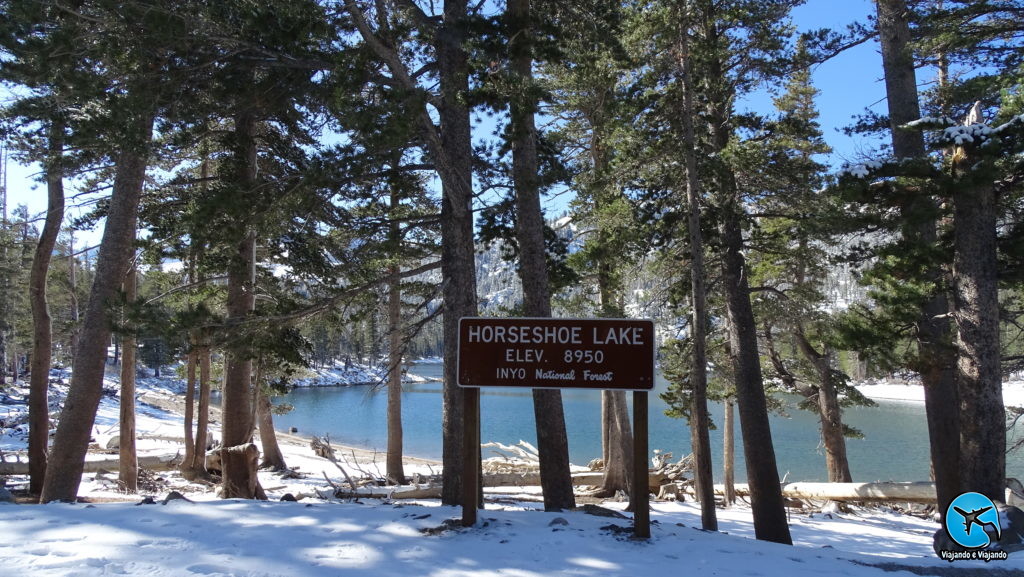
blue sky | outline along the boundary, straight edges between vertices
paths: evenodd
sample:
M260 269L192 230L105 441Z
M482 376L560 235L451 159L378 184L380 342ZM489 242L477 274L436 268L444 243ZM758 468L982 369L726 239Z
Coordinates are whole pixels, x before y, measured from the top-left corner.
M869 107L878 112L885 112L881 59L876 42L869 42L856 47L813 69L813 81L820 91L817 103L825 138L835 151L829 162L834 166L868 152L878 142L859 136L849 137L841 133L840 129L851 123L853 117ZM874 13L874 2L870 0L809 0L806 4L796 9L792 15L799 30L829 27L841 29L853 21L865 21L867 16ZM46 189L33 180L38 167L19 166L11 162L7 181L9 209L19 204L27 204L31 214L38 214L46 209ZM771 106L770 96L765 93L757 95L740 103L740 108L745 106L759 110L768 110ZM69 215L76 216L89 209L73 208L74 200L69 200ZM75 192L67 190L69 197Z

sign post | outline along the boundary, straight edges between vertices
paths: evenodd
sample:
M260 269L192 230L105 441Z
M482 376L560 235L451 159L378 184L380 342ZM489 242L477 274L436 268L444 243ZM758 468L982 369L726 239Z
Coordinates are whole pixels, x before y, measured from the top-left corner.
M633 391L633 398L634 454L633 462L634 538L645 539L650 538L649 485L649 477L647 464L649 450L648 443L648 391Z
M654 325L652 320L624 319L488 318L465 317L459 323L458 385L465 388L463 496L463 526L476 524L480 483L479 442L479 387L576 388L634 391L634 534L637 538L649 538L648 411L648 391L654 388Z
M480 467L480 392L478 388L463 388L463 453L462 495L463 511L462 526L475 526L477 519L477 510L482 504L479 497L481 488Z

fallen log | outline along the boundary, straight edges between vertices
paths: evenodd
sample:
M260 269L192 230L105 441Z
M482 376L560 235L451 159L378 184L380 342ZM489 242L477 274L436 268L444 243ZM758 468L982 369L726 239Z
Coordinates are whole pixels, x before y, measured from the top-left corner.
M483 487L537 486L541 485L539 472L525 472L523 473L485 473L482 478ZM588 471L572 474L572 482L574 486L582 486L586 485L597 486L603 482L603 472L597 471ZM650 471L649 476L649 485L655 493L663 484L668 483L668 478L662 473L658 471Z
M347 490L339 487L335 487L334 498L362 498L385 499L439 499L441 496L441 486L411 487L384 487L365 487L359 490L353 491Z
M138 457L138 463L140 467L152 470L168 470L176 468L180 454L170 454ZM87 460L84 465L83 473L93 473L103 470L117 470L119 466L119 458L97 460ZM18 461L20 462L0 462L0 475L29 475L28 462Z
M864 483L838 483L795 482L782 484L782 493L784 497L792 499L846 501L936 503L935 483L930 482L886 482ZM735 484L737 495L749 495L749 488L747 484ZM715 493L724 494L724 485L715 484Z
M427 499L440 498L441 487L436 485L398 487L392 486L366 486L353 490L349 490L327 478L325 472L325 477L333 490L335 498L370 498L393 499ZM539 473L532 472L524 473L487 473L482 476L483 486L488 488L503 487L540 486ZM598 472L573 473L573 485L599 485L602 479L602 473ZM650 483L655 492L665 480L664 476L658 472L651 472Z

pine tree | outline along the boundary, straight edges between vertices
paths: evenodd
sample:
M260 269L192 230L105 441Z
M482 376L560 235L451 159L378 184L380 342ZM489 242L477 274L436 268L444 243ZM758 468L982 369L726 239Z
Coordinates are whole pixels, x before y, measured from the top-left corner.
M580 151L562 160L573 174L574 197L570 225L583 231L574 234L581 239L577 251L569 255L567 261L584 284L587 304L581 315L617 318L626 317L624 277L628 264L640 256L639 228L631 206L623 191L625 179L617 176L616 133L625 122L623 110L629 100L625 90L625 77L631 65L620 42L624 14L619 2L598 1L577 3L563 2L544 7L550 27L556 31L548 36L557 38L547 50L557 55L540 64L545 84L550 87L552 104L566 123L550 139L561 144L563 149ZM604 471L601 487L592 495L609 498L621 490L633 496L631 481L633 440L625 391L602 391L602 456Z
M344 5L361 38L399 89L417 97L412 113L419 137L441 181L442 197L440 225L442 238L441 264L444 308L444 325L443 464L442 502L455 505L462 500L463 489L460 474L464 467L473 467L479 456L478 439L463 446L464 392L457 387L456 362L459 318L477 315L473 231L473 150L471 134L469 91L470 64L466 48L468 25L473 16L466 0L446 0L436 16L426 13L411 0L402 1L391 14L378 13L374 19L366 18L370 8L354 0L347 0ZM416 30L421 41L418 50L427 52L430 65L422 68L403 59L402 38L395 32L399 24ZM478 412L478 402L473 402L474 391L466 391L468 411ZM431 92L421 87L420 81L437 80L437 92ZM438 120L436 125L427 106L428 101L436 107Z
M767 192L758 200L756 211L762 214L752 244L760 249L753 262L752 271L754 281L761 289L757 304L767 356L770 361L769 376L782 382L786 389L802 395L805 400L799 407L818 413L829 482L848 482L852 480L846 453L845 436L859 433L843 424L841 402L848 404L870 404L868 400L847 384L847 377L837 366L835 353L839 343L834 331L824 284L829 274L829 229L826 217L840 210L835 196L823 194L825 167L817 162L816 156L830 152L822 138L814 102L817 91L811 86L809 69L801 66L791 76L786 92L774 102L782 117L770 124L768 142L750 149L755 164L768 167L761 185ZM805 46L801 41L794 59L799 66L808 61Z
M519 256L519 273L524 293L523 313L530 317L551 317L551 297L545 241L545 225L540 201L538 137L534 119L539 102L533 83L534 43L535 27L530 0L509 0L505 14L509 35L509 66L515 91L510 97L510 143L512 151L512 178L515 191L516 237ZM533 397L545 510L554 511L573 508L575 504L569 466L568 442L560 390L534 389Z

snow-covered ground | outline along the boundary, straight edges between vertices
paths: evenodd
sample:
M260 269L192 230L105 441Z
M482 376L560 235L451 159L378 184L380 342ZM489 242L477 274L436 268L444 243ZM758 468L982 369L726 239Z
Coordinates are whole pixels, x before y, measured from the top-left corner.
M296 476L262 471L259 478L271 501L218 500L212 487L187 482L168 470L147 474L141 496L119 493L109 474L86 473L79 494L88 503L36 505L0 503L0 576L90 576L102 575L276 577L356 575L379 577L420 575L433 577L536 576L594 577L663 575L880 576L896 570L922 575L957 575L974 570L980 575L1024 575L1024 554L1013 554L1008 561L945 563L931 552L932 535L939 526L931 520L887 510L857 508L847 513L814 513L790 510L794 547L754 541L750 509L743 505L719 511L720 533L701 532L699 508L691 503L657 502L652 503L652 539L640 542L629 539L630 520L594 516L583 512L544 513L525 497L536 494L536 487L492 493L476 527L459 528L460 510L434 501L348 500L324 499L332 493L324 475L341 485L344 477L335 465L314 455L304 439L285 435L281 440L286 459ZM148 380L141 382L138 425L140 454L173 454L180 448L181 417L157 406L173 407L180 394L180 382ZM338 448L340 463L353 477L382 475L383 455ZM100 448L117 432L117 396L105 394L93 433ZM16 427L5 429L0 445L7 454L24 449L24 433ZM0 408L0 420L15 421L23 408L16 395ZM438 472L437 463L409 459L406 474ZM174 489L189 499L161 501ZM24 485L24 476L7 479L9 488ZM602 506L621 511L623 503L607 502ZM142 496L155 496L155 504L141 504ZM299 501L280 501L287 493Z
M489 505L475 528L463 529L449 525L460 510L430 502L397 503L381 501L330 503L314 500L295 502L194 501L173 500L165 504L108 503L0 506L0 561L5 576L92 576L100 575L278 577L358 575L381 577L471 577L723 575L800 576L879 576L900 568L919 574L963 574L964 568L975 567L989 575L1021 575L1024 564L1017 556L1002 562L958 562L954 567L930 554L932 523L911 517L865 512L835 518L795 516L790 521L796 544L791 547L752 540L748 509L720 511L722 533L698 531L699 510L691 504L655 503L652 513L652 539L638 542L628 539L629 520L599 517L578 512L550 513L529 510L518 504Z
M371 367L355 364L347 366L339 365L317 369L310 369L305 371L308 375L294 380L292 384L297 387L345 386L370 385L386 382L387 370L385 366ZM403 375L403 382L424 382L429 380L415 374L407 373Z
M920 402L924 403L924 388L919 384L900 382L872 381L864 383L857 384L856 388L867 397L877 400L890 400ZM1005 406L1024 407L1024 381L1015 380L1004 382L1003 387L1003 401Z

